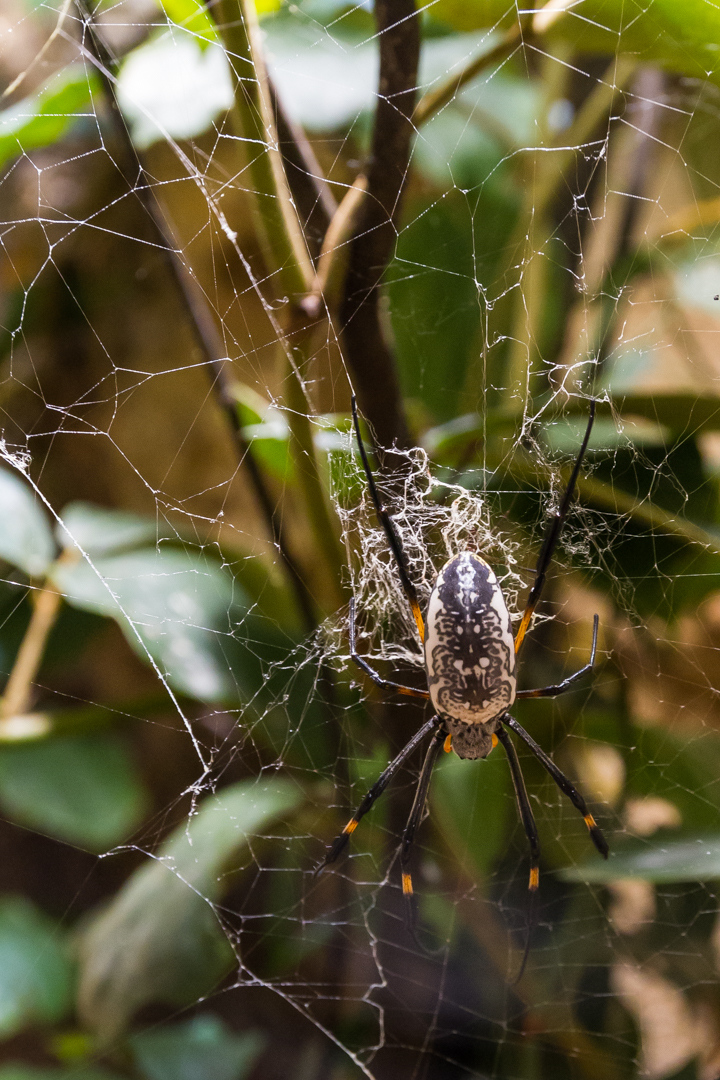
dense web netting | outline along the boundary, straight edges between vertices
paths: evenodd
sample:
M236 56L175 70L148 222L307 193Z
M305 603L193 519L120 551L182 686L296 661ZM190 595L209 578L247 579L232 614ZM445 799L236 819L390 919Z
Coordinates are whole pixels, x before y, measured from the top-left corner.
M612 848L606 864L592 848L581 816L524 745L517 743L542 850L537 919L526 971L516 983L530 918L528 846L501 748L477 763L442 754L411 858L420 928L407 932L398 852L424 753L415 752L332 865L315 873L328 847L383 768L431 715L422 701L378 691L349 656L350 598L357 613L357 649L386 679L424 689L423 653L395 561L373 506L350 418L350 391L358 392L368 448L394 393L389 377L363 389L347 349L356 324L339 301L356 216L327 240L337 206L360 201L378 92L379 40L371 6L320 0L260 7L259 36L277 106L278 153L314 271L339 252L322 297L316 283L297 323L283 263L271 259L258 221L278 191L256 192L262 142L237 128L232 97L254 75L223 34L233 6L139 0L83 5L7 0L2 9L0 447L1 665L8 678L0 714L0 793L9 894L46 911L73 940L72 1005L38 1012L54 1064L146 1076L186 1075L151 1070L146 1028L212 1017L250 1040L223 1076L388 1077L719 1077L720 680L720 304L717 13L710 4L689 3L686 26L651 1L619 15L587 0L521 11L508 4L426 5L410 157L377 311L411 435L370 455L423 611L442 563L462 550L477 552L493 566L517 629L550 517L558 511L595 397L598 413L558 550L519 665L522 689L556 684L588 663L596 611L601 628L596 669L560 698L519 701L512 712L584 793ZM2 1062L23 1057L22 1043L9 1043Z

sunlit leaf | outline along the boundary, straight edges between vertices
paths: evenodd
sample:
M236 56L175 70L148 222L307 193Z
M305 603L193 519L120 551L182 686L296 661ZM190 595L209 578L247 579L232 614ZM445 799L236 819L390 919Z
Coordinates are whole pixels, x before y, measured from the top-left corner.
M641 846L634 847L630 850L612 851L607 861L593 861L564 869L559 873L563 880L601 883L626 878L634 878L656 883L674 883L720 879L720 834L709 834L699 837L654 837Z
M301 802L302 794L293 784L280 779L242 781L205 800L188 824L182 824L162 846L156 857L134 873L106 910L100 914L83 938L80 995L80 1009L85 1022L102 1036L112 1036L122 1029L137 1009L151 1000L183 1005L209 990L234 963L234 954L220 929L213 906L229 883L227 870L241 868L252 860L248 847L276 819L292 811Z
M183 692L204 701L228 700L238 696L238 684L229 668L225 645L233 627L231 620L233 607L239 622L248 606L242 590L218 564L199 553L167 548L146 549L94 560L92 566L82 560L73 564L57 563L53 570L53 580L71 605L115 618L123 628L132 647L146 660L148 653L158 664L170 683ZM243 679L241 670L236 678Z
M196 37L201 48L205 48L209 42L218 41L217 29L206 8L199 0L160 0L163 9L170 20Z
M28 484L15 473L0 467L0 557L31 576L40 576L46 572L55 554L55 544L47 516L40 502Z
M77 735L12 746L3 745L0 751L0 807L11 820L92 851L103 851L125 839L141 820L147 804L146 795L132 760L124 743L110 733Z
M607 450L615 450L619 447L644 446L664 446L670 441L670 432L659 424L641 417L629 417L625 420L597 417L594 423L588 444L588 452ZM544 426L542 430L543 441L554 451L567 454L576 453L581 442L587 425L587 419L580 417L556 421Z
M234 1033L215 1015L203 1014L187 1022L141 1033L130 1038L130 1046L142 1075L149 1080L210 1080L242 1080L252 1068L265 1043L263 1037L257 1032Z
M704 79L716 68L720 38L720 11L703 0L684 0L680 6L675 0L654 0L651 11L642 0L582 0L568 6L568 11L551 26L549 34L572 44L574 48L586 52L602 52L614 57L620 52L630 52L643 62L660 62L673 70Z
M202 49L200 42L189 35L177 31L154 37L130 53L122 66L117 83L117 95L122 110L130 125L134 143L141 149L168 137L183 139L202 134L219 114L226 111L232 104L232 86L226 57L220 45L211 43Z
M106 555L156 542L164 536L170 535L168 529L160 529L157 522L151 518L126 512L109 509L82 502L74 502L65 507L62 514L63 527L57 529L59 542L65 547L77 547L93 557Z
M8 1038L28 1026L40 1023L54 1023L62 1019L70 1008L73 989L73 970L65 940L58 927L28 900L20 897L5 896L0 899L0 1038Z
M715 6L700 0L654 0L650 8L640 0L569 0L564 4L537 4L538 8L546 7L548 18L536 18L535 25L550 41L559 39L570 43L575 51L616 56L622 52L630 52L644 62L660 62L672 69L704 79L717 68L718 43L720 39L720 14ZM437 0L431 9L433 19L457 30L468 31L480 28L507 29L517 21L517 12L503 0Z
M289 427L285 418L278 410L272 410L269 415L262 423L250 424L243 428L243 435L262 469L280 481L293 483L295 479L295 472L289 448Z
M95 117L92 105L92 98L100 89L98 77L93 69L88 69L81 63L66 68L38 93L24 99L16 105L0 112L0 164L22 153L53 144L69 132L80 117Z

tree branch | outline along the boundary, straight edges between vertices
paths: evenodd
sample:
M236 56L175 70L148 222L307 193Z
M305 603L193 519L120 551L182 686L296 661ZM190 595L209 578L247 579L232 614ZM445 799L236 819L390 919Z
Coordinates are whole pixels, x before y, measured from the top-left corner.
M396 365L382 331L379 310L379 285L392 255L396 238L402 192L407 177L413 128L411 118L415 101L420 45L420 27L413 0L375 0L375 15L380 47L380 71L377 103L370 155L366 170L367 192L360 209L355 235L350 247L344 297L340 307L344 349L362 411L373 427L376 440L380 446L407 445L409 440L404 414Z

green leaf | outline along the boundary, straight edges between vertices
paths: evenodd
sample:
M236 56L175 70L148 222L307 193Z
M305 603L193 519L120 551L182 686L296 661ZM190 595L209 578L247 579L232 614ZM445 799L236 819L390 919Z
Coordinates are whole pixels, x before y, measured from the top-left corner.
M178 1006L189 1003L212 988L234 962L234 954L220 928L213 906L229 883L228 873L254 861L247 844L276 819L294 810L303 795L292 783L278 778L273 780L244 780L205 800L188 824L182 824L161 847L155 859L136 871L104 912L92 923L81 944L80 1010L85 1022L103 1038L113 1038L140 1007L155 1000Z
M628 850L612 851L607 861L595 861L561 870L560 875L563 880L574 882L601 883L626 878L634 878L656 883L666 883L699 882L720 879L720 834L708 834L700 837L655 838L641 846L637 845Z
M214 23L201 0L160 0L162 8L169 19L178 26L186 30L198 39L200 44L218 41L218 34ZM280 0L258 0L255 4L258 15L262 17L277 10L280 6Z
M250 1032L235 1034L216 1016L207 1014L198 1016L187 1022L141 1033L130 1038L130 1045L141 1073L150 1080L242 1080L253 1067L265 1041L259 1033Z
M650 7L641 0L581 0L553 24L549 32L551 37L565 41L578 51L616 56L621 52L632 53L642 63L659 62L671 69L702 79L717 77L718 45L720 41L720 11L703 0L685 0L679 5L676 0L655 0Z
M515 217L513 188L493 182L483 187L480 197L470 206L465 196L456 193L429 205L417 202L408 206L413 218L400 233L395 257L388 271L388 296L400 372L406 395L421 400L431 424L448 421L477 404L474 398L460 396L480 353L481 322L476 281L495 280L499 258ZM487 363L494 364L496 350L491 350Z
M147 803L145 794L132 760L123 742L113 734L79 735L14 746L3 746L0 750L0 807L11 820L89 850L102 852L125 839L142 819Z
M247 611L248 605L243 589L218 564L196 552L162 547L158 549L142 549L125 554L95 559L92 566L85 562L55 564L52 579L72 606L112 617L119 623L132 647L147 661L148 653L174 688L200 700L212 702L238 699L238 684L228 664L227 648L233 644L231 633ZM249 695L257 687L243 682L243 669L235 673Z
M88 70L84 64L74 64L66 68L38 93L22 100L17 105L0 112L0 165L24 152L50 145L62 138L75 124L78 119L85 116L95 119L91 98L100 90L98 77L92 69Z
M170 20L199 39L200 48L210 43L218 40L218 34L214 23L209 15L206 7L198 0L161 0L161 6Z
M561 40L571 45L573 51L614 56L624 52L634 54L642 63L659 62L673 70L694 76L704 81L717 76L717 62L720 39L720 11L703 0L655 0L649 5L642 0L573 0L565 12L559 11L545 33L545 42ZM507 29L517 21L517 13L503 0L437 0L432 9L432 19L460 31L469 31L481 28Z
M0 558L18 567L30 576L41 576L45 574L55 554L55 544L46 514L39 501L28 484L15 473L0 467Z
M600 416L595 420L588 445L588 452L607 451L636 446L664 446L670 442L670 432L661 425L641 417L613 418ZM542 431L543 440L552 451L570 455L577 452L577 448L583 437L587 424L586 418L580 417L562 419L543 426Z
M25 898L6 896L0 898L0 1039L8 1038L30 1025L56 1023L66 1015L71 1004L73 988L73 970L64 940L57 926Z
M276 410L269 410L268 418L264 422L256 424L249 424L243 428L242 433L262 469L284 483L294 483L296 479L294 467L289 448L289 427L283 414Z
M516 20L516 15L507 5L503 0L436 0L430 11L433 19L460 31L468 31L488 27L506 27Z
M160 530L156 519L121 511L113 510L78 501L65 506L61 517L62 525L58 527L58 540L63 547L71 549L78 547L93 557L108 555L150 543L156 543L160 539L173 537L169 529Z

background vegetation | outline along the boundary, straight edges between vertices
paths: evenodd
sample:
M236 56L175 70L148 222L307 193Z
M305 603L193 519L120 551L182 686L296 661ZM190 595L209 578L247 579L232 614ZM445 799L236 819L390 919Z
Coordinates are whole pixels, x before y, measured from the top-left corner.
M6 0L2 8L1 257L0 669L7 675L0 709L0 1080L240 1080L251 1077L697 1078L720 1077L720 943L716 882L720 875L720 359L719 12L705 0L556 0L522 14L501 0L440 0L417 11L411 0L266 2L176 0L46 4ZM363 596L363 645L384 668L421 681L403 601L382 562L349 434L350 386L356 391L392 505L426 595L458 488L473 492L458 534L483 548L521 609L543 532L596 394L599 415L561 555L524 657L523 686L551 684L586 662L594 611L601 613L600 662L593 679L559 701L519 702L516 716L585 790L613 848L606 865L590 849L583 824L532 759L522 757L543 846L540 922L526 973L514 987L527 913L527 855L503 758L472 764L449 756L437 771L416 857L422 920L441 953L426 957L404 932L395 858L419 763L415 761L354 837L353 856L317 879L311 871L367 785L422 721L421 709L377 694L348 663L345 621L352 587Z

